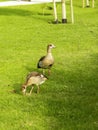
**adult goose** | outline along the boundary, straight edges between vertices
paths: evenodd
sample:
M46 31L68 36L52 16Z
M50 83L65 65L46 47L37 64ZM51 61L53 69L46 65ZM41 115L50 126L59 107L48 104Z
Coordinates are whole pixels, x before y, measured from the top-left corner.
M48 78L44 75L38 72L31 72L31 73L27 75L26 81L22 86L22 93L25 94L26 94L26 90L28 86L32 86L32 87L29 94L30 96L33 90L35 84L38 88L37 89L37 93L39 93L39 91L40 85L44 83L47 79Z
M47 47L47 52L46 56L41 57L38 62L37 67L38 68L42 68L43 70L43 75L44 73L44 69L48 69L48 74L49 76L51 71L51 67L52 67L54 63L54 59L51 51L52 48L56 48L55 47L53 44L49 44Z

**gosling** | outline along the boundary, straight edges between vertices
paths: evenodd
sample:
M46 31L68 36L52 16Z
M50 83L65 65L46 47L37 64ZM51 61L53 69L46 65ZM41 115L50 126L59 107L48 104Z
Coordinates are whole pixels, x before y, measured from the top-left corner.
M48 75L50 75L51 71L51 67L52 67L54 63L54 59L51 51L52 48L56 48L55 47L53 44L49 44L47 47L47 52L46 56L41 57L38 62L37 64L37 68L42 68L43 70L43 75L45 73L44 70L44 69L48 69Z
M37 93L39 93L40 85L44 83L47 79L47 77L40 73L36 72L32 72L28 75L27 76L26 81L22 86L22 92L25 96L26 92L26 88L29 86L33 86L32 87L30 91L29 94L30 96L33 90L35 84L37 87Z

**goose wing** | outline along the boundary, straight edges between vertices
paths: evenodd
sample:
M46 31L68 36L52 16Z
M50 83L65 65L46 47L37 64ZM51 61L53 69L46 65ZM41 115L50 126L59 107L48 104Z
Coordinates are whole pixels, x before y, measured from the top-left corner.
M37 65L37 68L41 68L43 66L41 65L43 60L44 60L45 56L44 56L40 58Z

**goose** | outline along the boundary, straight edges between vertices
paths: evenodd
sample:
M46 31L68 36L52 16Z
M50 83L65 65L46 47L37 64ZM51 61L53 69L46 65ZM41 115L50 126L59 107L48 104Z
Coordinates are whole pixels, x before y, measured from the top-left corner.
M43 84L48 78L44 75L38 72L31 72L31 73L27 75L26 81L22 86L22 93L25 94L26 94L26 89L27 87L32 85L32 87L29 94L30 96L33 90L35 84L37 87L37 93L39 93L39 89L41 84Z
M48 74L49 76L51 71L51 67L52 67L54 63L54 59L52 55L51 50L52 48L56 48L55 47L53 44L49 44L47 47L47 52L46 56L42 56L39 60L37 64L37 68L42 68L43 70L43 75L44 73L44 69L48 69Z

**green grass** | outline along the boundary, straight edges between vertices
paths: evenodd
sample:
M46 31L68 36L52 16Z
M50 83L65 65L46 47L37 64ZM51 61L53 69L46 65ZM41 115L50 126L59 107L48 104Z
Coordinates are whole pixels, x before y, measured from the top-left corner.
M77 2L76 0L74 2L74 8L75 24L71 24L70 15L70 10L69 3L67 3L67 12L68 24L52 24L53 19L53 10L45 10L45 14L43 17L42 9L42 5L19 6L15 7L4 7L0 8L0 130L65 130L98 130L98 12L98 3L96 0L96 6L94 9L90 8L82 8L81 1ZM41 86L41 91L37 96L36 91L36 86L31 96L23 96L20 91L21 85L25 80L26 75L30 72L34 70L41 72L41 70L37 70L36 65L38 60L42 55L46 54L46 47L48 43L52 43L57 47L52 51L55 59L55 63L52 69L52 73L48 80ZM61 6L59 3L57 7L59 19L61 22ZM12 90L16 90L16 93L13 93ZM48 6L52 6L52 4L47 4Z
M0 2L4 2L9 1L11 0L0 0Z

